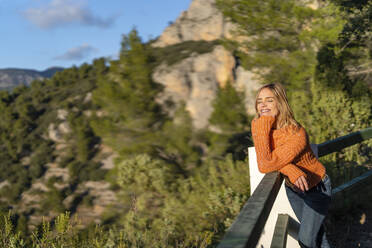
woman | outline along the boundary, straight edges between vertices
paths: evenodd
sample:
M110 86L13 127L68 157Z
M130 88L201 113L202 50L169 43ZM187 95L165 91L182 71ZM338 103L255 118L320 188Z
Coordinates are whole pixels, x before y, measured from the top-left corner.
M255 106L257 115L252 122L251 127L252 135L256 151L259 171L263 173L268 173L274 171L278 171L284 175L286 192L291 205L300 223L300 227L298 236L298 240L301 247L312 248L319 247L324 248L329 247L323 227L323 221L327 213L330 202L331 190L331 183L329 178L326 174L325 168L317 159L312 152L305 129L294 119L293 113L289 105L284 88L279 84L267 84L260 88L256 97L256 102Z

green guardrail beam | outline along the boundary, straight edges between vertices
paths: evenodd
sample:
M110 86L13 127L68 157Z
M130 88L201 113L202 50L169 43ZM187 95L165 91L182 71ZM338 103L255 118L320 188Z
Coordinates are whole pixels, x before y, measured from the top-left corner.
M266 174L252 195L243 207L235 221L227 231L224 237L217 248L255 248L261 235L261 234L283 181L283 177L277 172ZM317 145L319 157L338 151L350 146L372 138L372 127L329 141ZM359 188L372 183L372 170L340 187L336 188L332 193L335 198L346 196L342 194L350 194ZM290 234L297 231L294 230L298 228L298 223L289 218L289 227L286 232ZM281 233L277 243L283 244L285 238Z
M340 186L332 190L332 201L331 210L341 210L344 208L348 208L354 203L359 201L362 193L371 190L372 186L372 169L363 174Z
M277 222L276 223L272 240L270 248L284 248L286 247L287 239L287 233L289 222L289 215L285 214L278 214Z
M355 132L349 134L345 136L340 137L333 140L318 144L318 155L319 157L327 155L334 152L339 151L345 148L369 139L372 138L372 127L371 127Z
M273 172L265 175L261 182L243 207L240 213L237 217L235 221L227 231L223 239L217 247L218 248L254 248L257 244L276 198L283 180L283 177L277 172Z

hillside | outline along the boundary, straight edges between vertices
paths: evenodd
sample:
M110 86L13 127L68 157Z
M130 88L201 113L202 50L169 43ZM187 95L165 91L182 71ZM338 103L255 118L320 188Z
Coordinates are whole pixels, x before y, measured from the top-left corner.
M36 78L39 82L28 87L17 86L12 92L1 91L1 113L0 134L2 151L0 155L0 205L4 214L10 209L17 218L15 226L25 234L33 232L41 225L43 219L51 221L60 213L68 211L79 219L84 228L93 223L124 225L131 220L131 206L134 199L138 199L138 204L152 205L146 214L157 213L154 222L159 222L165 213L162 207L169 200L174 199L171 204L182 205L187 204L178 195L181 191L198 201L199 197L207 197L213 187L216 195L228 186L238 192L239 198L234 200L229 192L220 200L233 201L220 222L236 213L236 209L246 198L246 177L240 177L230 183L223 178L217 179L214 170L221 170L232 179L241 174L247 175L245 166L233 171L239 162L232 159L244 157L243 147L251 142L246 137L248 129L248 119L245 108L253 102L240 91L245 87L258 87L250 84L250 74L241 68L232 54L223 47L220 36L210 39L182 40L176 43L158 46L154 43L143 44L133 31L125 37L119 61L96 59L92 63L65 69L45 81L46 71L42 72L9 69L2 72L10 78ZM137 185L141 182L121 179L120 165L134 156L140 160L129 162L142 166L153 166L154 172L127 171L129 179L134 180L138 177L148 181L148 185ZM224 94L236 99L223 108L236 108L228 118L233 123L215 123L219 116L213 113L216 104L225 105ZM198 184L206 184L196 192L181 188L193 181ZM192 6L203 1L194 1L188 13L191 19L201 10ZM148 190L161 198L152 204L146 197ZM217 11L209 1L205 8L212 17ZM214 163L213 156L230 164L225 168L222 163ZM208 205L201 204L196 210L201 214ZM215 222L215 212L211 209L211 223ZM207 126L212 126L218 133L208 131ZM213 102L220 93L221 103ZM141 165L142 157L150 164ZM127 189L132 189L136 192L134 197ZM226 92L220 91L226 85ZM221 182L214 186L207 184ZM229 135L223 134L225 128ZM223 223L218 232L223 230ZM152 242L150 238L145 242ZM182 21L178 25L184 25Z
M56 72L61 71L64 69L60 67L51 67L43 71L32 70L28 69L10 68L0 69L0 90L9 90L14 88L20 85L24 85L28 86L30 85L32 81L52 77Z
M253 37L263 46L251 46L252 38L245 33L246 29L267 28L273 30L276 24L260 18L245 22L245 17L254 18L244 12L239 12L244 18L239 18L227 10L234 9L222 0L194 0L188 9L155 40L148 43L143 43L136 30L124 35L118 60L99 58L78 67L67 68L55 75L56 68L42 72L15 70L5 70L7 77L22 78L37 77L38 83L15 87L12 91L0 90L0 212L5 215L12 210L14 229L21 232L22 237L30 237L37 229L42 240L42 220L50 221L52 227L61 230L59 214L66 212L79 220L77 235L71 242L96 235L97 230L102 233L98 236L115 248L119 241L126 243L121 247L214 247L249 196L249 186L246 147L251 146L250 123L254 114L255 92L261 84L275 79L284 84L290 92L289 98L297 117L309 131L313 143L340 136L340 133L356 131L371 124L371 93L366 86L365 77L350 79L342 66L356 65L355 56L346 57L355 50L362 62L366 47L356 45L343 56L333 53L340 47L338 36L344 22L333 16L334 6L318 11L292 2L294 10L283 6L284 10L299 13L299 17L290 13L286 16L275 5L269 13L287 23L306 23L303 27L284 34L283 42L278 43L278 32L272 37L266 35ZM352 148L322 162L327 165L349 161L360 163L370 158L371 143ZM308 33L307 22L299 19L307 15L311 21L314 16L327 17L336 25L331 29L322 22L313 22L315 33ZM230 31L240 29L240 36L233 36ZM94 229L94 224L100 224L103 229ZM253 55L249 51L257 48ZM306 39L298 42L297 37Z

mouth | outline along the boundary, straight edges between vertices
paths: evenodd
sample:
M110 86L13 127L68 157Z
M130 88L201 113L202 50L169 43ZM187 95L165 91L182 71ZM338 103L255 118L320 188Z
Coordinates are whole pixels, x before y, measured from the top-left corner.
M269 109L263 109L260 111L261 113L262 114L268 113L272 110Z

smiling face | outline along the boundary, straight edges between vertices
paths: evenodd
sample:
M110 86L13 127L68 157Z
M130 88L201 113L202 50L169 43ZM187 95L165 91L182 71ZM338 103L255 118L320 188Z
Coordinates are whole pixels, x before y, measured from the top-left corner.
M277 116L279 112L278 108L278 104L276 99L273 93L270 89L266 88L263 88L258 95L256 103L256 108L259 115L260 116L273 116L273 117Z

